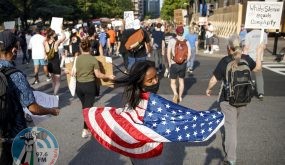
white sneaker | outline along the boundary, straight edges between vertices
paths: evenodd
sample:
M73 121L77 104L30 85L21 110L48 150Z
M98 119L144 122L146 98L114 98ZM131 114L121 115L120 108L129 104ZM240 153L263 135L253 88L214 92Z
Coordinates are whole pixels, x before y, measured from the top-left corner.
M213 54L213 51L210 51L209 54Z
M210 52L207 50L203 52L206 53L206 54Z
M92 134L88 131L90 130L84 129L83 128L82 134L82 138L87 138Z

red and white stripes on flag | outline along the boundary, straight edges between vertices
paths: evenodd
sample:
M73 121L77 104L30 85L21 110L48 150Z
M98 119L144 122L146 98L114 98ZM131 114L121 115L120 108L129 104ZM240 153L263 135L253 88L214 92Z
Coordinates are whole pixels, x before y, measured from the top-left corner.
M143 99L135 110L130 110L119 108L118 109L111 107L93 107L89 109L86 109L83 111L84 119L88 127L92 134L101 145L108 149L119 153L126 156L134 158L148 158L157 156L161 154L164 145L160 142L169 142L169 141L155 132L151 129L143 125L142 121L147 103L147 99L143 97Z

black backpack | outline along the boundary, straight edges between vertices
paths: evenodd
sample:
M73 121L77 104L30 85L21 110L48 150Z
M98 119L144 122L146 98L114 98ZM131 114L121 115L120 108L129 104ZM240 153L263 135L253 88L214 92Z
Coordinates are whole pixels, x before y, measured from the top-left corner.
M0 137L8 138L14 138L19 132L25 128L26 128L26 124L23 110L20 102L17 98L16 92L11 88L11 84L8 83L13 83L10 78L10 74L17 72L21 72L20 71L14 68L0 68Z
M253 95L254 87L251 77L251 71L249 67L248 62L242 59L238 62L238 63L234 60L228 63L226 71L226 85L227 99L225 100L228 100L230 105L237 107L245 106L246 105L251 102L251 99Z

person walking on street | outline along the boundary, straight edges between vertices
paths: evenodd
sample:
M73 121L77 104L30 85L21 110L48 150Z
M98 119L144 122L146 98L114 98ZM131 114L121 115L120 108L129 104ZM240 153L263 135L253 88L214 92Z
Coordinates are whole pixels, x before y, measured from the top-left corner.
M250 76L250 71L258 72L261 68L261 60L262 44L258 49L256 53L256 62L248 55L242 54L242 50L240 46L240 41L237 35L229 37L228 47L227 45L228 52L228 56L223 57L219 62L216 67L210 80L208 86L206 90L206 95L209 96L211 95L212 88L216 85L218 81L222 81L223 83L221 91L219 97L219 102L221 110L225 116L225 122L224 126L225 130L224 139L224 148L225 154L224 165L232 165L236 164L236 160L237 158L236 154L237 144L237 129L238 117L240 113L246 109L246 105L239 106L233 105L232 100L231 92L228 84L230 84L228 77L231 75L231 71L227 69L230 67L228 65L233 64L231 67L237 67L242 64L246 64L248 69L246 74ZM250 99L252 95L248 95L247 91L239 94L245 96L249 96ZM235 77L230 76L232 80Z
M256 50L259 45L261 37L261 30L253 30L246 34L245 41L244 53L249 55L252 59L256 61L257 59L257 57ZM261 71L255 72L254 72L256 83L257 92L257 96L260 101L263 101L264 97L264 81L262 69L259 70ZM263 50L266 48L267 40L267 35L264 31L263 34L263 41L262 41L264 45ZM263 63L263 59L264 51L262 51L261 60Z
M192 73L194 68L194 63L196 55L196 54L198 51L198 37L196 33L195 32L194 26L191 26L189 32L189 33L185 38L189 43L191 47L191 56L189 61L187 61L187 71L188 73Z
M151 41L152 45L151 43L153 49L152 53L154 57L155 61L155 64L157 72L159 73L161 72L163 67L162 66L162 60L165 55L165 39L164 32L161 31L161 27L162 25L163 24L159 23L156 25L156 29L152 34Z
M98 62L95 57L90 54L91 43L89 39L87 38L82 40L80 45L81 45L82 54L75 59L75 70L73 70L72 75L76 75L76 93L82 105L82 109L88 108L92 107L95 101L96 91L96 86L95 79L99 78L100 79L114 80L114 75L107 75L100 72L100 70ZM90 133L87 128L85 121L82 133L82 138L87 138L90 134Z
M182 97L184 90L184 80L186 73L187 60L188 61L189 61L191 54L191 48L189 42L188 42L182 37L184 30L183 31L183 26L178 26L176 29L176 34L177 34L176 38L172 38L169 42L167 52L168 63L170 68L170 84L174 95L173 100L174 103L178 103L182 101ZM180 56L181 52L182 51L183 55L183 62L178 64L176 60L175 62L176 56ZM178 76L178 82L179 84L178 93L177 90L176 80ZM180 50L181 49L182 49L184 50Z
M213 33L214 29L213 25L209 22L208 23L206 27L206 50L203 52L206 53L213 54L213 51L212 46L214 42L213 35L215 34Z
M108 28L108 29L107 33L109 37L110 46L109 49L109 54L110 56L114 55L115 51L116 36L116 33L113 27L113 26L109 27Z
M32 50L32 57L34 65L34 68L35 80L32 84L32 85L36 84L40 82L39 79L38 72L39 74L39 67L40 65L43 66L44 72L47 78L46 81L50 81L51 79L48 70L47 64L48 64L46 59L45 58L46 56L44 44L45 40L45 37L40 34L40 29L37 28L36 30L36 34L32 36L32 37L29 44L28 48Z
M60 85L60 79L61 73L60 62L59 45L64 41L66 37L64 32L62 32L61 37L62 38L58 38L58 36L53 29L49 28L47 31L47 35L45 43L45 50L47 54L51 51L54 51L54 57L50 59L48 59L48 69L49 73L51 73L52 80L53 94L53 95L57 96ZM47 56L44 58L48 58Z
M125 46L126 43L130 37L137 32L137 31L142 30L143 36L141 43L139 43L139 47L137 49L133 50L127 50L128 64L128 70L130 70L133 65L137 62L139 61L143 61L147 60L147 54L151 53L150 46L150 38L148 34L145 30L141 28L140 21L137 19L134 20L134 25L132 29L125 29L123 32L122 37L121 46ZM136 42L138 41L133 41Z
M174 25L168 25L166 29L165 30L165 50L167 53L168 45L168 44L171 39L176 37L176 35L174 31L175 30L173 26ZM165 55L163 59L163 63L165 67L164 77L170 78L169 77L169 66L167 58L167 55Z

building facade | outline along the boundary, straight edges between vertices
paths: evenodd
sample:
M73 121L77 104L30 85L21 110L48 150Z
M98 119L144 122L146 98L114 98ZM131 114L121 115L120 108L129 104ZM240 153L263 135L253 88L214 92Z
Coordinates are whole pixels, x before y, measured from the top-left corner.
M144 18L144 10L145 12L144 5L144 0L132 0L132 1L134 5L134 14L135 18L137 18L141 20Z

